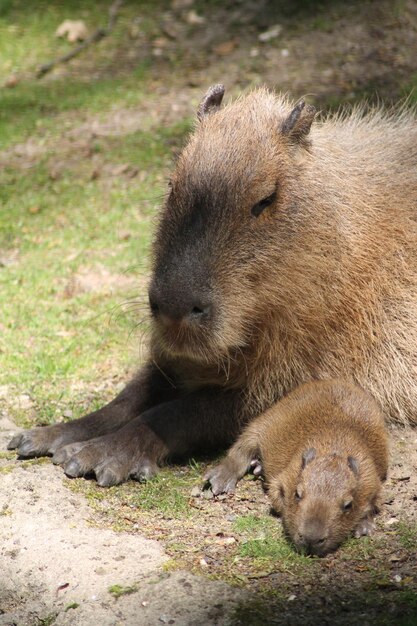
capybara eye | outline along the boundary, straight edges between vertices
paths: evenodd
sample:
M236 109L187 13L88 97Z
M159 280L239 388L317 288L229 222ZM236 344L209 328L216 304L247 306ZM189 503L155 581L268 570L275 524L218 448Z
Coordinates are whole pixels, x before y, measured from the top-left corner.
M344 512L348 512L352 509L353 503L353 501L347 501L342 505L342 509Z
M255 217L257 217L261 214L263 210L269 206L275 201L276 197L276 192L274 192L274 193L267 197L263 199L252 207L251 212Z

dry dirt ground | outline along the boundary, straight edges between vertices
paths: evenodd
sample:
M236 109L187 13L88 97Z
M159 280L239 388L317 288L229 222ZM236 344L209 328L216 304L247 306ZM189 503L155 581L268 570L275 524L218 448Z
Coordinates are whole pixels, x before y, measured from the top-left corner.
M0 520L0 625L138 625L174 624L178 626L265 623L288 624L412 624L416 604L400 600L397 591L403 589L405 596L417 590L417 559L411 546L416 539L400 533L403 524L416 527L417 471L417 431L410 429L393 429L392 460L376 537L381 552L341 559L335 554L321 560L302 582L291 571L288 577L281 570L261 572L253 578L244 559L239 566L246 586L238 587L208 578L204 573L216 576L216 565L223 560L220 551L235 549L221 538L234 539L230 524L234 516L267 508L266 498L256 483L245 483L236 497L218 501L195 498L195 506L201 509L201 522L192 532L177 522L158 519L156 525L138 517L119 532L108 529L112 503L92 510L83 494L70 489L60 469L45 461L16 462L10 453L1 459ZM0 162L28 168L44 151L55 150L54 168L74 165L91 136L123 136L137 129L170 123L194 112L198 97L208 84L223 80L232 94L251 84L264 82L295 94L312 93L317 104L353 98L375 87L382 97L399 97L408 78L417 70L417 2L337 3L337 12L324 17L301 28L288 18L278 40L269 45L259 43L257 34L268 29L267 3L257 2L226 12L219 8L204 30L199 29L185 42L181 39L181 11L173 10L158 38L132 43L123 60L134 65L136 55L149 54L154 61L148 101L139 108L115 109L105 116L83 116L57 140L38 141L33 138L0 154ZM195 546L193 555L183 560L187 570L169 571L170 534ZM258 592L268 586L284 593L268 615L254 603ZM0 424L0 449L4 449L16 427L4 412ZM361 594L376 578L379 594L365 603ZM80 60L58 72L92 71ZM181 65L173 77L170 56L181 50ZM110 65L96 74L115 71ZM392 10L394 4L402 7L400 11ZM103 167L100 161L91 167Z

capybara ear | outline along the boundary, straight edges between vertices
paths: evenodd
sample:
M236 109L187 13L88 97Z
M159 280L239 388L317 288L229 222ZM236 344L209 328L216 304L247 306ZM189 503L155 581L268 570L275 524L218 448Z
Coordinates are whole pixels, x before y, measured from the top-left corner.
M215 84L210 87L201 101L197 111L197 117L200 121L207 115L216 112L220 107L224 94L225 90L225 86L222 84Z
M348 456L348 465L349 467L355 475L356 476L360 475L359 474L359 464L356 458L352 457L353 456Z
M316 452L315 448L310 448L302 453L302 469L304 469L306 465L312 461L315 457L316 456Z
M293 109L286 119L284 121L281 128L282 133L292 140L294 142L301 143L305 143L308 134L316 114L315 106L307 105L302 99Z
M268 493L274 509L278 514L280 514L284 505L285 497L285 492L284 488L282 484L278 478L274 477L270 484L268 488Z

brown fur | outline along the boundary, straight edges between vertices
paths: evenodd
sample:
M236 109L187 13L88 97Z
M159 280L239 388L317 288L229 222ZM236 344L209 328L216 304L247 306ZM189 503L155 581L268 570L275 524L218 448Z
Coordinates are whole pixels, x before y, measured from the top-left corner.
M230 450L224 462L209 472L207 476L215 493L233 490L237 480L247 471L252 458L256 455L260 457L273 508L281 514L285 528L296 545L321 555L334 549L355 530L359 534L369 534L372 527L372 516L376 509L381 483L386 477L388 458L387 435L381 410L369 393L340 379L303 384L250 424Z

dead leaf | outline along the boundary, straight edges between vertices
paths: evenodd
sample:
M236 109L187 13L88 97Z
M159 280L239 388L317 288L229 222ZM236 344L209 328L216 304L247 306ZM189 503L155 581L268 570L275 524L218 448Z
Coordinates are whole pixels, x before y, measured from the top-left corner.
M88 36L88 30L83 20L64 20L57 29L55 33L56 37L62 38L66 37L69 42L72 43L85 40Z
M192 10L187 13L186 18L185 18L187 23L191 25L199 25L204 24L206 20L205 19L204 17L197 14L196 11Z
M218 55L219 56L226 56L230 54L236 48L237 44L235 40L231 40L222 43L214 47L214 53Z
M6 79L4 83L4 87L8 88L12 88L16 86L18 84L19 80L17 76L15 75L11 75Z
M265 31L258 36L258 40L263 43L269 42L271 40L278 37L281 33L283 29L283 28L280 24L276 24L266 31Z

